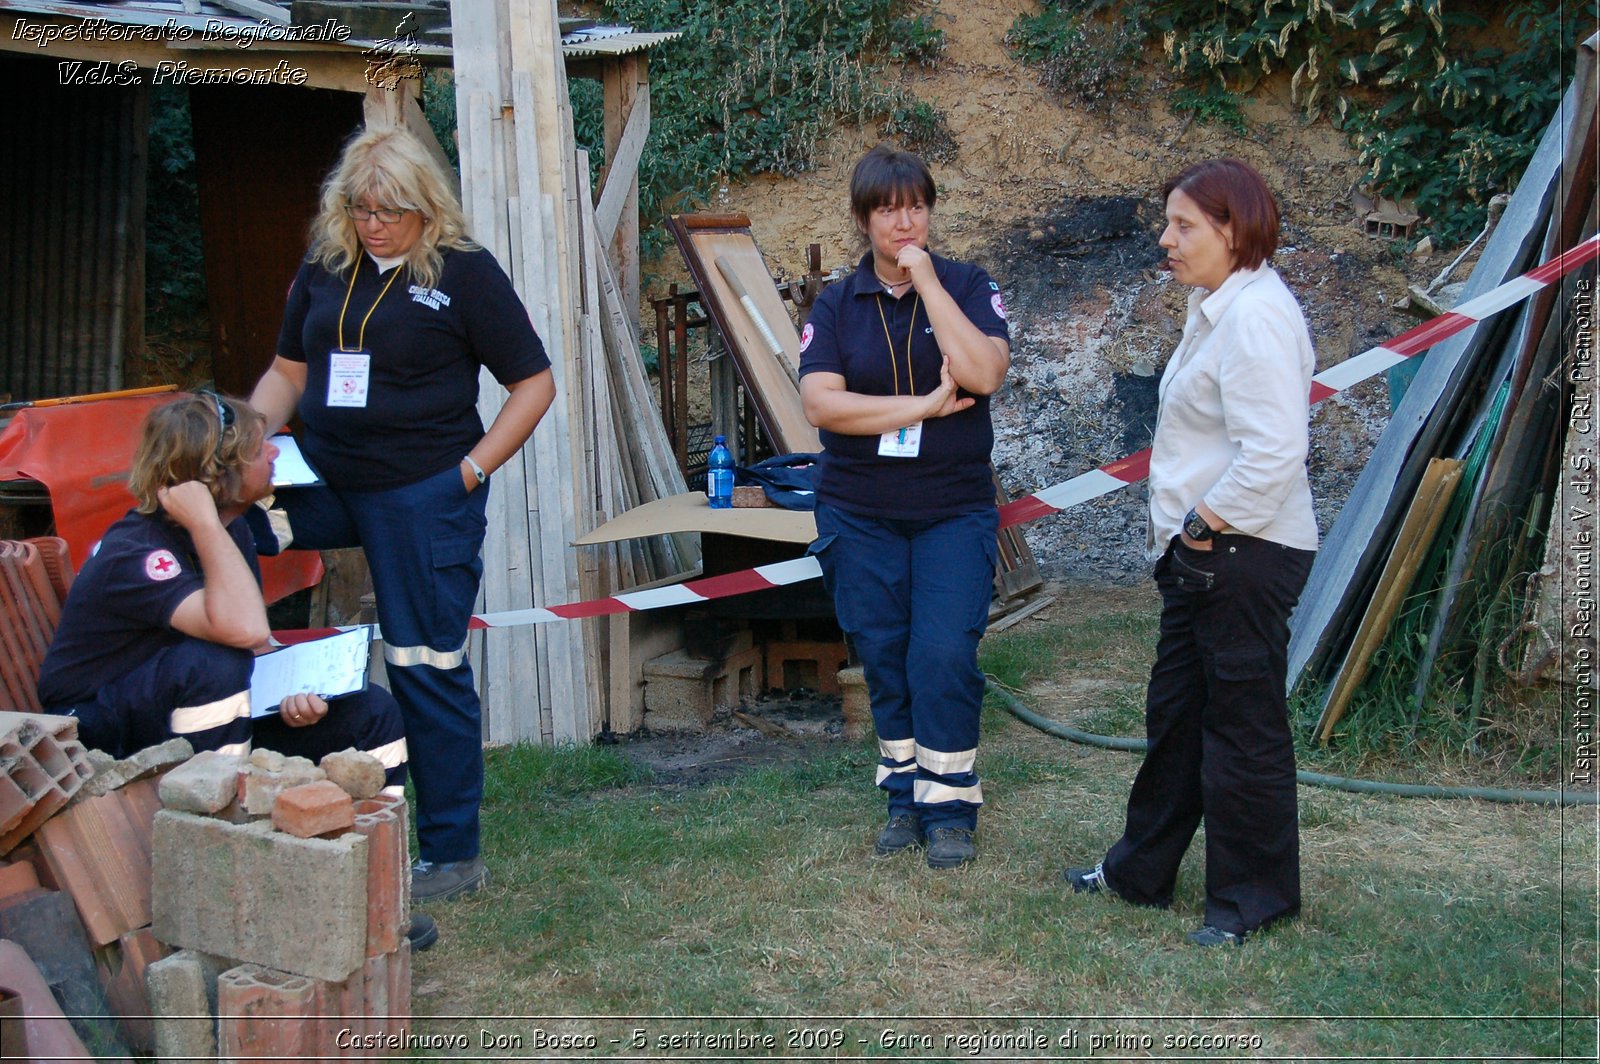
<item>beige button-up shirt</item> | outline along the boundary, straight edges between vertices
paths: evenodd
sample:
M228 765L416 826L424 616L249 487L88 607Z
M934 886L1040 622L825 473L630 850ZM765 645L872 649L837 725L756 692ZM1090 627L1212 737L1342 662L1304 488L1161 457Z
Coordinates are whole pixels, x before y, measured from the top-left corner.
M1182 339L1167 365L1159 387L1159 408L1149 471L1150 522L1147 551L1155 559L1180 532L1187 512L1202 500L1235 531L1301 549L1316 549L1318 537L1307 473L1309 394L1315 359L1307 327L1297 301L1275 271L1265 264L1253 270L1236 270L1215 292L1192 292Z

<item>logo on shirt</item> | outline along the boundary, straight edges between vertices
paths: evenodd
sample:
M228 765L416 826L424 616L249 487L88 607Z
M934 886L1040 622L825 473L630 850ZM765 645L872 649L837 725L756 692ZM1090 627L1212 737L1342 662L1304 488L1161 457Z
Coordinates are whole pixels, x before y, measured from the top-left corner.
M157 581L163 581L171 579L179 575L182 571L180 564L170 551L163 549L158 549L148 554L145 560L145 571L148 578Z
M801 337L800 352L805 352L810 345L814 337L814 327L812 323L808 322L805 326Z
M450 297L444 293L436 289L421 285L412 285L407 288L414 302L424 305L436 310L449 306L451 302Z
M1002 295L997 291L991 297L991 306L997 316L1003 320L1007 320L1007 314Z

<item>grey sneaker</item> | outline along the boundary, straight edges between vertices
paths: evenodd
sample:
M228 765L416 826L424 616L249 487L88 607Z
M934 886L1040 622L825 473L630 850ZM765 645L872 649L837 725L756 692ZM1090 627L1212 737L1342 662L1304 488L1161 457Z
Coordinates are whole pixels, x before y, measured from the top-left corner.
M420 860L413 863L411 878L411 897L414 902L446 901L475 892L488 884L488 874L482 858L478 856L465 861L438 863Z
M1226 931L1211 925L1207 925L1190 933L1186 937L1188 942L1203 948L1218 946L1241 946L1246 938L1245 934Z
M892 816L876 838L875 851L878 856L887 856L897 853L910 847L922 845L925 841L924 834L919 818L914 814L897 814Z
M1106 881L1103 869L1103 862L1097 864L1092 868L1069 868L1063 871L1062 876L1071 886L1074 893L1106 893L1113 894Z
M958 867L975 859L976 853L973 830L954 827L935 827L927 830L927 863L930 868L945 869Z

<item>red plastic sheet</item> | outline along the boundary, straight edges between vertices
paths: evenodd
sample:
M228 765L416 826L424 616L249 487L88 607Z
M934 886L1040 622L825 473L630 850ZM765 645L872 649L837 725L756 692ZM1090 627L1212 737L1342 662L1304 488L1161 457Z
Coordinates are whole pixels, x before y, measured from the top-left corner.
M0 480L32 479L49 490L57 533L68 541L74 567L80 569L104 531L135 504L126 484L143 417L151 410L174 400L171 393L55 406L21 409L0 435ZM265 597L269 603L318 582L323 572L319 554L309 551L290 551L281 556L261 559Z

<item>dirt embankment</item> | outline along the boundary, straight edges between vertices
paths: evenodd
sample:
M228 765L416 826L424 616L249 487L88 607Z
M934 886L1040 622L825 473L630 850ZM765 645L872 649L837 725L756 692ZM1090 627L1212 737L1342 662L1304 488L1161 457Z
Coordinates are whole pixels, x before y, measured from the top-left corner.
M1094 111L1068 106L1007 53L1002 38L1026 0L998 0L984 5L945 5L939 17L948 46L936 69L911 68L900 75L905 88L941 109L961 150L955 161L934 167L941 188L933 240L938 251L984 265L1003 286L1013 329L1013 370L995 402L996 464L1006 488L1017 495L1043 488L1148 445L1154 414L1156 381L1181 329L1186 292L1159 269L1160 183L1183 166L1203 158L1236 154L1261 170L1279 197L1284 217L1283 243L1274 263L1301 298L1316 342L1319 369L1335 364L1409 327L1415 320L1393 307L1411 279L1431 277L1447 259L1407 260L1357 230L1348 194L1363 174L1352 149L1326 119L1306 122L1289 98L1287 78L1266 81L1245 101L1246 135L1174 117L1164 106L1169 86L1152 64L1139 100ZM825 145L816 171L794 179L763 178L729 188L717 208L746 212L771 268L788 277L801 273L807 244L821 243L825 268L853 261L860 254L846 206L849 170L861 152L879 139L875 128L842 129ZM1143 573L1143 489L1133 488L1028 526L1028 538L1047 574L1061 578L1134 579ZM1311 470L1323 529L1331 523L1388 416L1388 388L1380 378L1322 404L1314 413ZM670 280L683 274L673 255L654 268Z

